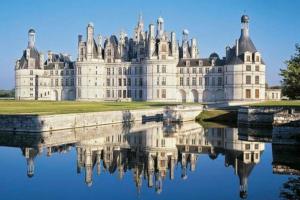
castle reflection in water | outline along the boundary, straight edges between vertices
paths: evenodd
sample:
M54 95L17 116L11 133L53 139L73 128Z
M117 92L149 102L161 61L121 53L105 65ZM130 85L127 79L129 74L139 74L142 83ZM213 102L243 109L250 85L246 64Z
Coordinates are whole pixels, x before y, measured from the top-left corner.
M20 147L27 161L27 175L32 178L35 169L34 160L38 155L42 155L45 150L48 157L54 153L67 152L72 148L76 148L77 156L77 173L85 173L85 182L88 186L92 186L93 180L93 173L95 170L99 176L102 170L106 173L117 173L120 180L126 172L132 171L134 182L139 192L141 188L142 182L146 180L149 188L154 188L157 193L161 193L163 188L163 183L166 178L173 180L175 175L174 170L178 166L181 170L181 179L188 179L188 172L196 169L197 160L201 154L207 155L212 159L216 159L219 154L225 156L225 167L231 167L239 180L240 184L239 188L241 197L247 197L247 186L248 178L256 164L258 164L265 147L263 142L247 141L238 140L238 128L214 128L204 129L200 124L193 122L185 123L181 125L165 125L153 122L145 124L124 124L59 131L28 135L20 133L16 134L6 133L0 134L0 145Z

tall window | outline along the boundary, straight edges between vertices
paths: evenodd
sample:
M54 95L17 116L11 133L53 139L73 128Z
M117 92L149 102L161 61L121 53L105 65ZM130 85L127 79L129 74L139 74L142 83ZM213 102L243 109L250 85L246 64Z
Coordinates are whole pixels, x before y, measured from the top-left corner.
M122 75L122 69L121 66L118 70L119 75Z
M131 78L128 78L127 82L129 87L130 85L131 87Z
M106 85L109 86L110 86L110 79L107 79L106 81Z
M162 89L162 98L166 98L166 89Z
M222 82L222 77L218 77L218 86L221 86L223 83L222 84L223 80Z
M251 76L246 76L246 84L251 84Z
M157 77L157 83L155 84L159 85L160 83L159 77Z
M193 77L192 80L192 85L195 86L196 86L196 77Z
M259 89L255 89L255 98L257 98L258 100L259 96Z
M209 77L205 77L205 86L208 86L209 84Z
M122 86L122 79L120 77L118 80L118 85L121 86Z
M246 89L246 98L249 98L247 99L251 98L251 89Z
M160 91L161 90L157 89L157 98L160 98Z
M255 76L255 84L259 84L259 76Z
M202 77L199 77L199 85L202 86Z
M166 73L166 65L162 65L162 73Z
M157 65L157 73L159 73L159 65Z
M166 77L163 77L162 80L162 85L166 85Z
M109 98L110 98L110 90L106 90L106 97Z
M183 86L184 84L184 82L183 77L180 77L180 86Z
M186 85L189 86L190 84L190 79L188 77L186 80Z
M196 72L196 68L193 68L192 73L193 71L193 75L194 74L198 73Z
M183 74L184 72L184 68L180 68L180 74Z
M128 85L126 83L127 81L126 80L128 79L124 78L123 81L124 86Z
M111 69L109 68L107 68L107 75L110 75L111 73ZM81 68L78 68L78 72L79 74L79 69ZM81 71L81 70L80 69L80 71Z

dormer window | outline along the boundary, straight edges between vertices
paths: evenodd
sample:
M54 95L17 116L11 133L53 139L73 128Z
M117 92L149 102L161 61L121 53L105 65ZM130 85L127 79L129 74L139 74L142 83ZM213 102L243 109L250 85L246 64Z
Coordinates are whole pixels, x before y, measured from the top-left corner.
M190 66L190 61L188 60L185 62L186 66Z
M260 62L260 57L258 56L256 56L255 59L256 62Z
M199 60L198 62L198 66L202 66L203 64L202 60Z
M249 62L251 62L251 56L249 55L246 56L246 61Z

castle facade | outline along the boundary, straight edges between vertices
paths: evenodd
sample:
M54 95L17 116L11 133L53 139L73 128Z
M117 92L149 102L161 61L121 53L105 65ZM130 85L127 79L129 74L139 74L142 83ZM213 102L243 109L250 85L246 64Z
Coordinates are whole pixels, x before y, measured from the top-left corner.
M207 58L200 58L199 53L199 47L195 38L189 38L189 31L185 29L182 33L182 42L177 40L175 32L167 32L164 28L165 23L163 18L159 17L155 26L150 24L147 31L144 30L144 22L140 16L131 39L122 31L118 37L114 35L105 38L100 35L95 37L94 25L89 23L86 29L86 37L78 35L78 56L75 62L71 61L70 56L63 54L55 54L49 50L47 58L35 48L35 33L33 29L29 30L28 46L21 59L17 61L15 69L16 87L16 100L68 100L91 101L129 101L133 100L146 101L177 102L220 102L243 101L259 101L265 99L265 65L259 52L250 38L249 31L249 17L245 14L241 19L242 28L240 37L232 47L226 47L226 55L220 58L217 53L213 53Z

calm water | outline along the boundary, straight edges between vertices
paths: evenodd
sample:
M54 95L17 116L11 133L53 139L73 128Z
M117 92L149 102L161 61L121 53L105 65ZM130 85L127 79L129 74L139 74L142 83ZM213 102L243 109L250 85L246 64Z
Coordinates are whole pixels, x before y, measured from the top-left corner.
M278 199L286 197L292 200L293 189L289 190L284 187L289 186L296 188L299 196L300 179L295 174L299 175L300 169L299 147L291 145L277 145L260 141L271 141L270 137L258 138L249 136L247 131L235 128L213 128L205 129L199 124L192 122L174 126L165 126L161 123L135 124L127 126L123 125L105 126L80 129L32 135L24 134L0 133L0 199L238 199L242 198L253 199Z

